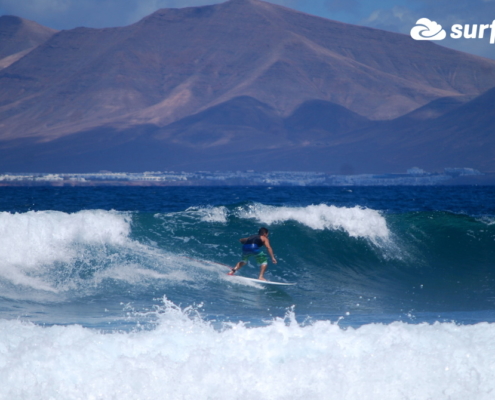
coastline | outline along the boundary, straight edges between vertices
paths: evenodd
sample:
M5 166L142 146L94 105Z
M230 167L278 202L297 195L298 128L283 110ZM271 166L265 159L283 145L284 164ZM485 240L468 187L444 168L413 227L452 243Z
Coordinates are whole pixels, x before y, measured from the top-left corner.
M56 187L71 186L187 186L332 186L396 186L477 185L495 185L495 172L487 172L483 173L470 168L447 168L442 172L427 172L414 168L405 173L341 175L321 172L306 172L284 171L265 172L245 171L228 171L224 172L216 171L183 172L165 171L134 173L101 171L97 173L20 173L0 174L0 187L37 186L52 186Z

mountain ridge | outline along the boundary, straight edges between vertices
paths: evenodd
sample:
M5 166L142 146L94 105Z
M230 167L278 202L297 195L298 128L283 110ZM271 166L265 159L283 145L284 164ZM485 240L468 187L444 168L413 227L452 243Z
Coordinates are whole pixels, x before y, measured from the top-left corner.
M27 20L16 16L8 15L4 15L0 17L0 70L7 67L23 57L39 45L43 43L56 33L56 30L43 26L33 21Z
M38 145L41 152L33 158L62 169L64 156L54 152L62 142L64 151L74 155L107 152L107 157L117 160L110 150L114 141L117 153L128 143L141 143L136 148L159 148L169 159L155 155L154 169L174 169L175 152L184 152L182 160L193 157L195 166L220 164L213 160L225 153L243 155L255 162L265 149L288 165L291 159L307 169L312 164L326 170L339 170L339 163L330 161L329 156L298 158L289 155L313 150L339 154L339 148L352 155L352 147L358 154L366 143L375 154L377 168L403 168L390 144L397 146L410 135L421 137L412 146L429 140L420 129L453 109L461 108L465 119L478 118L476 109L462 108L466 100L476 97L495 85L495 61L451 50L429 42L416 42L408 36L324 19L258 0L232 0L209 6L159 10L129 26L103 29L78 28L53 34L49 39L0 72L0 148L34 154ZM10 155L5 155L0 168L21 167ZM107 161L104 168L95 165L95 169L113 169ZM145 153L136 155L136 160L146 160ZM446 135L432 133L433 141ZM373 168L373 162L366 164L366 168ZM252 116L252 122L242 114Z

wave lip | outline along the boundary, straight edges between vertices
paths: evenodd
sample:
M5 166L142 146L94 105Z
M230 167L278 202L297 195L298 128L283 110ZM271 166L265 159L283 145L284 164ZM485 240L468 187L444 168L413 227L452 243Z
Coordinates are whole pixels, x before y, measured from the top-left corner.
M200 216L201 221L206 222L216 222L225 223L227 222L228 212L227 208L224 206L214 207L210 206L208 207L191 207L186 210L186 212L193 212Z
M374 241L381 241L390 239L390 233L385 219L378 211L357 206L353 207L338 207L331 205L320 204L303 207L280 207L265 205L258 203L238 212L239 218L250 218L258 220L260 223L273 224L282 223L288 221L295 221L315 230L342 230L348 233L352 238L365 238Z

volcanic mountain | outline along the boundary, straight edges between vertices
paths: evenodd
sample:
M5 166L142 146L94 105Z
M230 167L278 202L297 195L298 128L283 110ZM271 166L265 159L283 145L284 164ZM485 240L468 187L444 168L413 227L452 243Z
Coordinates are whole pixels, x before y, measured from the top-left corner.
M35 22L14 16L0 16L0 69L5 68L21 58L36 47L50 38L57 31L40 25Z
M451 50L429 42L412 40L409 36L327 20L258 0L232 0L211 6L159 10L131 26L102 29L78 28L57 33L0 72L0 169L15 171L93 171L101 169L136 171L147 169L299 169L336 170L349 159L359 159L357 170L388 171L410 167L411 160L441 168L430 159L436 156L435 147L447 140L472 134L468 127L460 128L451 121L477 119L478 110L468 104L495 85L495 61ZM488 138L483 146L490 155L482 161L464 157L463 152L446 147L448 153L442 162L452 160L463 166L493 168L495 150L494 139ZM418 157L400 158L400 148L409 156L408 145ZM3 40L0 44L0 54L12 44ZM434 120L436 125L425 134L423 129ZM445 130L447 121L453 126Z

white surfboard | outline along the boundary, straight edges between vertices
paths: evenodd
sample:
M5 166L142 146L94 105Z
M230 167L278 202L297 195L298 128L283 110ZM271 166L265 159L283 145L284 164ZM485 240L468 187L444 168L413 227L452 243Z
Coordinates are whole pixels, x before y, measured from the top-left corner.
M258 283L266 285L288 286L296 285L296 283L278 282L261 280L257 279L240 276L234 275L228 275L236 279L245 280L251 282Z

